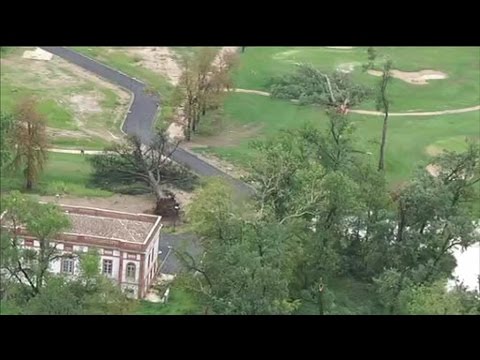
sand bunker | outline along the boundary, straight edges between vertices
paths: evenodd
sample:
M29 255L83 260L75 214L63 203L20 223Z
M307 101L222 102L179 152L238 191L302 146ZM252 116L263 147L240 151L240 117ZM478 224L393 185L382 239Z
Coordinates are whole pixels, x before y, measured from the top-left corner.
M428 84L428 80L433 80L446 79L447 75L439 71L429 70L424 70L416 72L405 72L398 70L391 70L392 77L402 80L411 84L420 85L424 85ZM368 74L375 76L382 76L382 72L374 70L368 70Z
M22 58L36 60L49 61L53 58L53 54L37 47L34 51L28 50L23 53Z

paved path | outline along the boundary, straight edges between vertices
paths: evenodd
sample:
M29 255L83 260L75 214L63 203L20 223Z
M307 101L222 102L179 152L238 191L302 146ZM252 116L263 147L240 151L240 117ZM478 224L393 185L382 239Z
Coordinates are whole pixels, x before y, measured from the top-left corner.
M146 92L147 87L144 83L125 74L111 68L90 58L65 47L40 47L43 49L83 68L103 78L124 88L133 94L133 100L126 118L123 125L122 130L129 135L137 135L141 139L142 143L149 143L152 138L154 121L155 121L157 113L160 109L160 100L156 95ZM178 148L172 155L172 160L185 166L194 172L201 176L219 176L227 179L240 191L245 194L250 195L254 193L253 188L247 184L234 178L217 168L200 159L192 153L181 148Z

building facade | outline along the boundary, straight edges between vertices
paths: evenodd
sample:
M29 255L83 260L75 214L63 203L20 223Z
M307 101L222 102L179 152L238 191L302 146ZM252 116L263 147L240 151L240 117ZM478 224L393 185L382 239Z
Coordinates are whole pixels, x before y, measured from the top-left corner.
M161 227L161 217L152 215L127 213L103 209L65 205L58 205L63 209L70 219L72 226L70 230L60 234L52 241L62 255L74 255L70 257L63 257L51 262L49 270L53 273L74 276L78 275L80 271L78 254L85 253L90 249L96 249L100 256L100 272L119 284L129 297L136 298L144 298L154 281L159 266L158 255ZM24 229L20 227L16 232L21 241L20 245L28 248L39 249L41 244Z

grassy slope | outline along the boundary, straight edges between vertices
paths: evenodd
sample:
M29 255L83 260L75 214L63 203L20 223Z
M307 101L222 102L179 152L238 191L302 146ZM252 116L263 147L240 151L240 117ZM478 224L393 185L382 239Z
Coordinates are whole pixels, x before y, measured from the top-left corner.
M64 67L57 67L49 63L43 65L42 72L28 72L24 70L28 67L28 60L21 59L21 54L27 48L10 48L6 54L2 54L2 58L8 59L10 63L2 63L2 69L0 87L0 96L1 112L11 112L18 101L25 96L35 96L39 103L39 110L47 119L47 124L50 128L62 130L76 131L80 130L79 126L85 126L92 130L97 129L101 130L105 129L121 137L120 126L124 116L118 112L119 106L125 106L119 100L118 95L110 89L102 87L89 80L81 78ZM94 92L100 96L99 103L102 110L100 113L92 113L82 118L83 125L79 125L75 119L76 115L69 104L69 96ZM108 139L98 136L85 137L61 136L57 135L51 139L53 146L60 147L81 147L87 149L101 149L110 143Z
M480 104L480 68L479 63L480 47L388 47L386 48L377 48L379 52L390 57L394 62L394 68L404 71L416 71L428 69L441 71L447 74L449 78L442 80L431 80L428 85L411 85L401 80L394 79L390 89L392 100L391 111L431 111L467 107ZM296 63L310 63L325 71L332 71L341 64L348 63L353 63L357 65L353 74L355 79L366 84L374 84L378 78L362 73L359 65L366 61L366 48L355 48L351 50L337 50L320 47L248 47L241 58L241 65L235 76L236 86L240 88L267 90L270 79L275 76L290 72L294 69ZM374 103L361 104L363 109L374 109Z

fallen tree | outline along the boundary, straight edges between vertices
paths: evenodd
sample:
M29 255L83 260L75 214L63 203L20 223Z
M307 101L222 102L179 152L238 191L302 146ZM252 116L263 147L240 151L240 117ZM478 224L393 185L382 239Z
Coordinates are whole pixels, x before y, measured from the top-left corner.
M197 180L196 176L183 167L171 161L170 157L178 146L178 142L170 143L164 130L160 130L149 145L143 145L138 137L129 137L125 143L116 145L105 150L103 154L93 156L90 161L93 167L92 184L108 190L125 193L140 192L151 192L155 195L156 201L155 213L160 215L167 216L172 212L175 205L174 197L169 187L174 186L184 190L191 190Z

